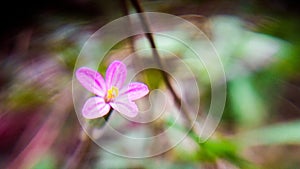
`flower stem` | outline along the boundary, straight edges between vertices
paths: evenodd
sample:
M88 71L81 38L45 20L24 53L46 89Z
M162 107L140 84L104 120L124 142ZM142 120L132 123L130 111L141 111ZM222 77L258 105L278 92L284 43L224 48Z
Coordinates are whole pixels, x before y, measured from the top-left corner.
M113 111L112 107L107 114L103 117L105 120L106 121L108 121L110 116L111 116L111 115Z

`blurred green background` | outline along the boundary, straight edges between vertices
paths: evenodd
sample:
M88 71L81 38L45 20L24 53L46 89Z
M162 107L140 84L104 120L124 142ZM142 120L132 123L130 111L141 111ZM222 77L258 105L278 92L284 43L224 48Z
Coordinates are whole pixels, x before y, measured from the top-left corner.
M144 159L133 159L118 157L103 150L93 143L85 148L87 153L74 168L177 168L231 168L296 169L300 167L300 37L299 6L296 1L270 0L229 1L225 0L181 0L142 0L141 4L145 11L162 12L179 16L186 15L200 15L204 17L196 19L184 16L206 33L216 47L224 67L227 80L227 98L225 110L219 126L211 139L201 144L197 135L191 131L185 140L173 149L161 155ZM0 77L0 168L26 168L45 169L68 168L76 149L81 142L81 128L73 108L71 86L74 64L85 41L103 25L126 14L126 3L129 13L136 13L129 1L66 0L60 1L47 1L43 2L30 0L22 2L6 1L1 5L0 19L3 23L0 30L0 64L1 68ZM201 80L201 105L208 105L210 101L210 84L204 69L189 60L189 54L177 44L156 37L157 46L163 49L174 51L188 63ZM151 89L159 87L156 71L148 71L148 84ZM114 53L124 53L127 45L121 44L114 49ZM153 125L153 127L162 128L168 126L170 121L166 120ZM137 39L135 44L137 49L145 43L142 39ZM179 131L186 130L181 126L177 126ZM105 64L100 71L104 72ZM4 12L7 8L11 13ZM120 57L115 54L114 59Z

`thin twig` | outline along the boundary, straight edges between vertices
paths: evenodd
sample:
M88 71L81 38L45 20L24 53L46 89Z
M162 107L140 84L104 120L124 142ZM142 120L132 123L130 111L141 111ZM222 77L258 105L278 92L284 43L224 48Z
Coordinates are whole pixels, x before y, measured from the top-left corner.
M152 49L153 56L156 62L161 70L164 70L164 68L158 52L157 49L150 27L146 17L143 13L144 11L141 5L140 4L139 0L131 0L131 2L133 6L138 13L142 13L139 16L140 19L144 30L145 32L146 37L148 40ZM188 112L184 107L182 104L182 101L180 97L178 97L173 87L172 86L167 73L163 71L160 71L162 75L164 81L167 87L170 91L174 99L176 105L178 109L182 111L185 118L190 122L194 121Z
M144 64L135 52L136 52L136 48L135 43L134 44L137 35L133 35L128 38L129 39L129 43L131 52L134 59L134 62L132 64L134 68L143 67ZM121 4L121 7L124 14L126 16L130 14L128 5L127 1L121 0L120 0ZM129 16L128 19L127 18L129 25L128 23L129 29L127 30L131 31L133 30L131 18ZM139 80L146 81L147 81L147 77L145 76L144 76ZM140 78L139 76L138 78Z
M129 10L128 6L127 1L121 0L121 5L124 15L126 16L130 14L129 11ZM131 51L133 54L136 50L134 43L134 39L135 41L134 37L136 36L132 36L130 37L129 38L129 42ZM129 24L128 24L130 28L128 29L131 30L132 30L132 25L130 17L128 19Z

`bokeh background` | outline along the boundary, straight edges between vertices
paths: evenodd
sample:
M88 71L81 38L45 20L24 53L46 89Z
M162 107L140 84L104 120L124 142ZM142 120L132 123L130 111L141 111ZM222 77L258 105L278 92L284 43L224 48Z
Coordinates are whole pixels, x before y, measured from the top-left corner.
M231 1L223 0L189 0L185 1L175 0L144 0L139 2L145 11L162 12L184 17L204 31L214 44L224 66L227 80L227 98L225 110L219 126L211 139L204 143L197 142L197 136L192 131L185 140L173 149L161 155L144 159L132 159L120 157L106 152L93 143L82 144L83 140L89 139L83 136L72 102L71 83L74 65L81 49L88 38L103 25L129 13L137 12L129 1L66 0L58 1L31 1L8 1L1 3L0 18L2 22L0 30L0 130L0 168L27 168L44 169L67 168L193 168L234 168L295 169L300 167L300 63L299 6L295 0L268 0ZM201 80L201 105L207 106L210 102L210 90L209 79L205 78L205 70L199 69ZM188 56L184 55L185 50L178 47L176 43L158 41L157 45L167 49L175 49L178 55L188 60ZM148 71L150 87L154 88L160 86L156 71ZM115 53L126 53L130 45L125 43L113 49ZM168 124L167 120L152 125L157 130ZM145 42L137 39L135 43L137 47ZM85 153L77 152L79 146ZM202 17L194 17L190 15L201 15ZM191 62L191 67L198 67ZM173 139L171 135L166 141ZM179 125L178 130L184 130ZM119 55L112 55L117 59Z

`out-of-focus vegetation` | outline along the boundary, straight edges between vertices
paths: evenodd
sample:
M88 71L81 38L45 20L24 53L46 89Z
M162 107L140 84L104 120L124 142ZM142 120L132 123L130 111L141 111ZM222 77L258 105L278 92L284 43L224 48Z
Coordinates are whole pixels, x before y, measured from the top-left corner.
M164 12L179 16L183 16L205 32L219 54L224 67L227 80L227 99L224 113L218 128L212 137L205 144L192 130L183 141L171 150L161 155L144 159L129 159L110 154L92 143L86 147L87 152L78 165L79 168L206 168L278 168L283 169L298 168L300 164L300 66L300 36L298 32L300 28L298 7L296 2L276 0L250 1L203 1L189 0L145 1L140 2L146 11ZM68 167L72 162L72 158L82 138L81 129L72 104L71 83L75 63L81 49L88 38L102 26L111 21L125 15L124 3L120 1L64 1L35 2L33 7L29 1L11 3L7 1L1 8L0 16L3 23L1 27L0 48L1 69L0 76L0 168L25 168L50 169ZM196 74L201 92L201 109L205 110L210 103L210 82L205 67L192 59L191 54L185 47L165 37L155 36L156 45L161 49L173 52L183 60ZM151 90L162 86L160 75L156 70L146 70L146 80ZM125 42L113 49L107 60L117 59L128 53L130 43ZM135 38L135 49L149 47L146 38ZM170 118L153 124L154 131L170 126ZM183 126L174 126L175 132L187 132ZM134 9L126 0L130 13L135 13ZM107 65L102 65L99 71L104 73ZM14 14L6 13L4 8L10 9ZM128 149L135 149L135 145L128 144ZM172 142L172 134L165 140ZM186 15L203 15L199 18Z

